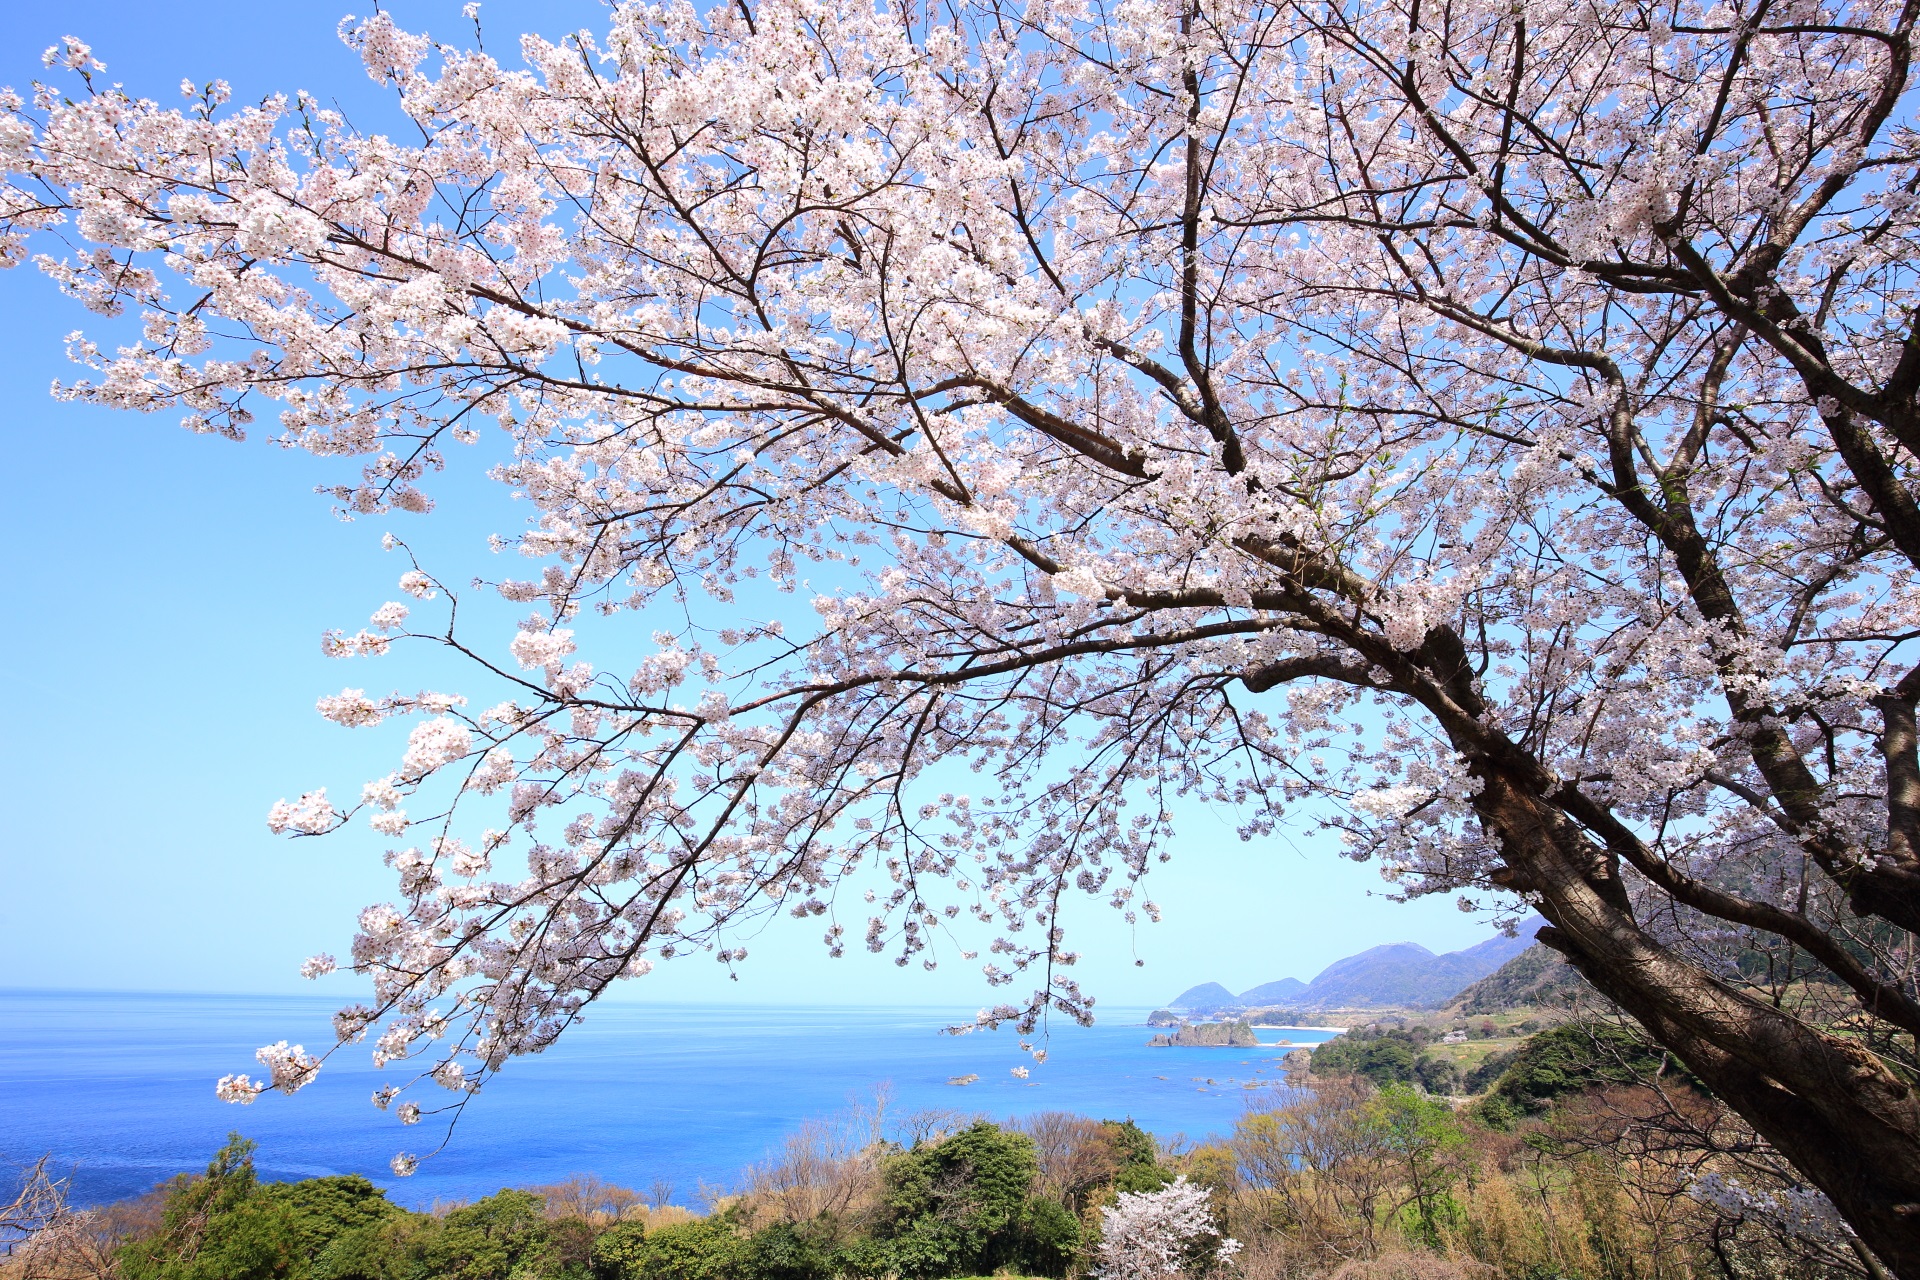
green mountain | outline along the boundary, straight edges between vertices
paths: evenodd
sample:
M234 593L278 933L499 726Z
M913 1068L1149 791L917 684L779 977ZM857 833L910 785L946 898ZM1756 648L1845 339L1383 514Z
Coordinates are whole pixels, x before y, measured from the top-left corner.
M1168 1009L1182 1012L1207 1013L1240 1008L1242 1002L1231 991L1217 983L1209 982L1189 989L1169 1003Z
M1240 994L1239 1000L1244 1006L1284 1005L1296 1002L1302 993L1308 989L1308 984L1296 978L1290 977L1263 984Z
M1454 1005L1464 1014L1489 1014L1515 1008L1551 1006L1563 1003L1568 996L1588 988L1584 978L1557 953L1536 943L1523 951L1494 972L1459 993Z
M1413 1008L1445 1006L1471 985L1493 973L1532 946L1532 934L1543 922L1536 918L1524 923L1515 938L1500 936L1462 950L1437 955L1419 944L1404 942L1378 946L1334 962L1307 984L1290 977L1258 986L1236 996L1216 982L1190 988L1167 1007L1184 1013L1220 1013L1265 1006L1298 1009L1393 1007Z

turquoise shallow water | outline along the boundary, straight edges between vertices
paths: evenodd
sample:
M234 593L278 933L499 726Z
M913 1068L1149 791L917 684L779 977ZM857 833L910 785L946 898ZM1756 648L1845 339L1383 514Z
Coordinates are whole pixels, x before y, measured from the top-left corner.
M1010 1031L955 1037L940 1032L971 1010L622 1004L602 1006L546 1054L512 1063L469 1107L448 1147L404 1181L391 1177L386 1163L395 1150L422 1150L438 1139L429 1121L407 1129L369 1104L369 1094L391 1073L376 1073L362 1047L340 1052L317 1081L292 1099L273 1095L243 1109L216 1101L212 1085L221 1073L253 1069L252 1049L279 1038L321 1047L334 1002L317 998L0 991L0 1155L16 1162L49 1152L75 1170L79 1197L94 1203L133 1194L180 1170L199 1170L230 1128L259 1141L258 1166L267 1179L362 1172L412 1206L589 1173L638 1189L668 1179L686 1204L700 1182L725 1187L807 1118L832 1114L887 1083L892 1115L935 1107L974 1111L996 1119L1052 1109L1135 1121L1164 1138L1224 1132L1259 1090L1245 1085L1277 1079L1285 1049L1148 1049L1144 1010L1106 1010L1092 1029L1057 1022L1048 1040L1049 1060L1022 1082L1009 1069L1029 1062ZM1329 1032L1269 1029L1261 1040L1319 1043ZM967 1073L981 1078L965 1088L945 1083Z

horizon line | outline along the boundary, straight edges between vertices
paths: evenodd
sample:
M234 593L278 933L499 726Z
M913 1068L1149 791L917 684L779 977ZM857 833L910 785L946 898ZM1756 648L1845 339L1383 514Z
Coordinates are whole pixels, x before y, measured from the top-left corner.
M373 999L371 992L332 994L317 992L285 991L248 991L172 988L73 987L0 985L0 996L120 996L225 999L277 999L308 1000L336 1005L345 1000ZM592 1005L665 1005L748 1008L793 1008L826 1009L854 1008L930 1010L952 1008L954 1002L847 1001L840 1002L755 1000L734 1002L722 999L602 997L588 1003ZM1152 1002L1097 1005L1105 1010L1157 1009Z

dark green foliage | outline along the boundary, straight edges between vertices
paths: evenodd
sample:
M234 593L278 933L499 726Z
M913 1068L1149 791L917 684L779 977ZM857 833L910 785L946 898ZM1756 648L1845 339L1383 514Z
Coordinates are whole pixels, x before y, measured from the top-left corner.
M1007 1261L1037 1167L1032 1140L982 1121L941 1141L917 1146L892 1158L885 1167L884 1218L880 1235L892 1243L896 1268L906 1277L929 1277L987 1273Z
M127 1280L275 1280L306 1275L304 1259L297 1253L291 1215L285 1206L259 1195L252 1160L255 1144L234 1133L215 1156L202 1178L177 1177L170 1186L159 1232L122 1249L119 1268Z
M1460 1077L1457 1067L1449 1060L1431 1055L1422 1055L1415 1061L1413 1070L1414 1078L1421 1088L1431 1094L1453 1094L1460 1086Z
M549 1256L551 1231L542 1216L542 1198L525 1191L505 1190L457 1210L415 1234L408 1242L420 1280L530 1280L555 1274Z
M1511 1116L1541 1113L1557 1099L1601 1086L1631 1084L1663 1075L1672 1082L1693 1085L1692 1077L1672 1064L1665 1052L1647 1042L1640 1033L1611 1023L1569 1023L1533 1035L1506 1059L1480 1112L1489 1122L1498 1124Z
M1537 1034L1520 1047L1494 1087L1498 1093L1527 1110L1538 1110L1552 1099L1606 1084L1625 1084L1654 1075L1663 1065L1665 1053L1649 1045L1638 1033L1612 1024L1570 1024Z
M1352 1075L1364 1077L1378 1087L1416 1084L1431 1094L1452 1094L1462 1086L1458 1069L1450 1060L1422 1052L1434 1040L1432 1031L1422 1025L1411 1028L1357 1028L1320 1045L1311 1054L1311 1070L1318 1075Z
M647 1233L613 1275L613 1280L738 1280L746 1272L750 1251L748 1242L727 1218L720 1215L672 1225Z
M413 1280L417 1274L417 1257L413 1244L416 1237L432 1229L431 1221L422 1215L404 1214L379 1224L346 1233L332 1241L315 1259L312 1272L313 1280Z
M746 1273L756 1280L827 1280L836 1270L836 1258L828 1240L810 1224L779 1222L757 1231L748 1242Z
M645 1244L646 1230L642 1222L619 1222L601 1232L591 1247L589 1261L594 1280L631 1280L638 1275Z
M1486 977L1469 987L1456 998L1460 1010L1468 1015L1502 1012L1514 1008L1562 1005L1577 993L1589 990L1583 978L1557 953L1536 943Z
M875 1235L888 1246L893 1271L911 1280L990 1273L1004 1266L1028 1273L1061 1274L1078 1241L1078 1225L1063 1209L1030 1195L1037 1168L1032 1140L983 1121L937 1142L920 1145L894 1156L885 1166L882 1217Z
M1153 1137L1129 1119L1124 1121L1105 1120L1100 1122L1102 1132L1123 1167L1144 1166L1157 1166L1158 1148Z
M313 1280L413 1280L413 1261L407 1252L407 1240L420 1229L410 1215L405 1219L360 1228L327 1245L313 1262Z
M1118 1121L1100 1121L1102 1132L1120 1165L1111 1180L1111 1193L1135 1193L1159 1190L1174 1181L1174 1175L1159 1164L1159 1151L1153 1137L1130 1120Z
M587 1254L591 1247L591 1227L587 1238L556 1241L556 1228L543 1220L541 1198L524 1191L503 1191L437 1219L392 1208L379 1219L337 1235L314 1257L310 1280L564 1280L586 1280Z
M896 1274L893 1251L887 1243L863 1234L842 1247L836 1254L837 1274L847 1280L883 1280Z
M405 1213L368 1180L358 1175L307 1179L297 1182L264 1184L259 1190L261 1196L284 1208L298 1254L312 1262L337 1238L346 1233L378 1225Z
M1463 1089L1467 1094L1478 1094L1489 1088L1500 1076L1512 1062L1518 1053L1518 1049L1492 1053L1464 1076Z
M1375 1035L1359 1031L1352 1031L1320 1045L1312 1052L1311 1065L1313 1073L1320 1075L1358 1075L1368 1079L1378 1086L1412 1082L1418 1053L1411 1037L1403 1032L1391 1031Z
M1022 1225L1024 1238L1018 1251L1021 1257L1020 1268L1025 1274L1039 1276L1065 1276L1070 1268L1082 1243L1080 1223L1065 1206L1052 1199L1032 1196L1025 1205ZM1140 1189L1157 1189L1172 1179L1165 1177L1155 1166L1130 1166L1123 1174L1144 1172L1156 1181Z
M1159 1165L1142 1163L1123 1166L1113 1177L1110 1184L1110 1190L1112 1194L1149 1192L1159 1190L1170 1184L1175 1176Z
M294 1183L258 1184L253 1165L254 1144L234 1133L200 1178L179 1177L168 1185L160 1230L123 1248L118 1261L126 1280L364 1280L349 1272L321 1272L318 1261L344 1237L375 1232L381 1224L406 1215L365 1178L357 1176L316 1178ZM391 1280L385 1273L365 1272L365 1280Z

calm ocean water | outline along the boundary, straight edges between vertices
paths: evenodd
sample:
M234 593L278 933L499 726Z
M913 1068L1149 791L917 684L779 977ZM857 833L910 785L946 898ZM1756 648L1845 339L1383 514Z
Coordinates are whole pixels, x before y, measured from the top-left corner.
M955 1037L939 1033L971 1010L624 1004L601 1006L546 1055L516 1061L470 1105L448 1147L407 1180L391 1178L386 1163L396 1150L424 1150L438 1139L429 1121L407 1129L369 1104L371 1091L391 1075L373 1071L363 1046L344 1051L296 1098L272 1095L244 1109L216 1101L212 1084L220 1074L253 1068L252 1048L283 1037L315 1049L327 1043L332 1000L314 998L0 991L0 1155L16 1162L48 1153L75 1169L77 1194L93 1204L137 1193L175 1172L201 1169L230 1128L258 1141L257 1165L266 1179L362 1172L410 1206L590 1173L637 1189L670 1180L678 1203L692 1203L699 1182L725 1187L807 1118L831 1115L887 1083L892 1115L923 1108L958 1108L998 1119L1052 1109L1133 1120L1164 1138L1225 1132L1255 1093L1247 1084L1276 1080L1285 1049L1150 1049L1142 1010L1107 1010L1093 1029L1055 1023L1047 1061L1022 1082L1009 1069L1029 1062L1010 1031ZM1318 1044L1330 1032L1262 1031L1261 1040ZM945 1083L967 1073L981 1078L965 1088Z

